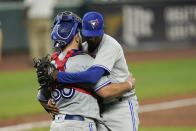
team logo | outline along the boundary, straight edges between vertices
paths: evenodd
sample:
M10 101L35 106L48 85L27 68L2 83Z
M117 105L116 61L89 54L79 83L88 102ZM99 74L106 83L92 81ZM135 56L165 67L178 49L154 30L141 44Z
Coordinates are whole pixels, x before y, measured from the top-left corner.
M65 88L61 89L54 89L51 94L52 97L55 101L59 101L61 98L66 99L71 99L75 94L75 89L69 88Z
M88 22L91 24L91 25L94 30L95 26L99 24L98 20L96 19L97 20L92 20Z

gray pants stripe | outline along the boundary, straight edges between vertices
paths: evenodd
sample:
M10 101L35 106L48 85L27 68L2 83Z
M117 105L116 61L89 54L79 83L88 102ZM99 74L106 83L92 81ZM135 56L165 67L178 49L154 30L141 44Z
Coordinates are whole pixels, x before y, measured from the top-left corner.
M128 100L128 101L130 108L132 118L133 130L134 131L136 131L135 123L135 119L134 112L131 100Z
M93 123L89 123L89 128L90 130L88 131L93 131L92 124Z

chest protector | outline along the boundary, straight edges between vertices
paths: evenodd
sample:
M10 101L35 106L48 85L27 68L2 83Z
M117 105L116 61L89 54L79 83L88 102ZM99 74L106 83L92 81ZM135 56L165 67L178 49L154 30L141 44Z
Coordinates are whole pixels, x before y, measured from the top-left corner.
M61 62L58 57L59 55L59 53L55 53L52 55L52 59L56 61L55 62L57 65L57 69L58 71L62 71L66 72L66 67L65 69L66 65L65 67L67 61L68 61L69 58L77 55L89 55L93 57L93 56L83 51L77 50L73 50L75 49L68 51L63 60ZM64 87L68 88L72 88L78 91L89 95L93 95L93 93L89 91L83 90L85 89L78 88L74 86L67 86L67 85ZM57 87L58 89L58 86Z

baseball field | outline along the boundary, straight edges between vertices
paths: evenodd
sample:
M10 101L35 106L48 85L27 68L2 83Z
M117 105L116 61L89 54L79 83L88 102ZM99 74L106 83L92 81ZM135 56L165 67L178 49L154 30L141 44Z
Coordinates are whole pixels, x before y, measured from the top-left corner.
M149 52L138 52L126 53L126 57L129 67L129 69L133 74L136 79L136 92L139 99L140 107L139 118L140 116L140 124L139 131L196 131L196 76L195 78L196 70L196 48L190 48L186 49L168 50ZM37 101L36 96L38 85L34 70L27 61L27 56L19 54L21 55L14 55L14 58L9 55L5 55L3 61L0 65L0 84L1 82L0 91L0 101L1 105L0 110L0 131L7 130L8 131L12 130L39 131L48 131L50 126L46 124L43 126L36 123L50 120L50 116L45 112ZM14 59L20 59L20 63L16 63ZM20 126L26 126L27 128L26 129ZM31 123L31 126L27 126L30 123Z

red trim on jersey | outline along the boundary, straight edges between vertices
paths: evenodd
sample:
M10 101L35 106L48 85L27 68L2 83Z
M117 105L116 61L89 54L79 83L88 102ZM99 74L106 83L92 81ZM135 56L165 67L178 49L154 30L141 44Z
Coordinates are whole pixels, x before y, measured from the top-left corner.
M69 50L71 51L68 51L63 60L61 62L58 57L60 55L57 53L55 53L52 55L53 61L54 59L57 65L57 70L60 71L64 71L65 73L65 69L64 66L69 58L76 55L82 54L86 54L91 55L82 51L79 51L77 52L73 50ZM89 95L93 95L93 93L89 91L86 91L86 90L75 87L70 86L67 88L72 88L78 91ZM58 86L54 86L56 87L53 87L53 89L56 88L58 88Z
M78 91L86 94L94 96L93 95L93 93L89 91L87 91L83 89L75 87L70 87Z

